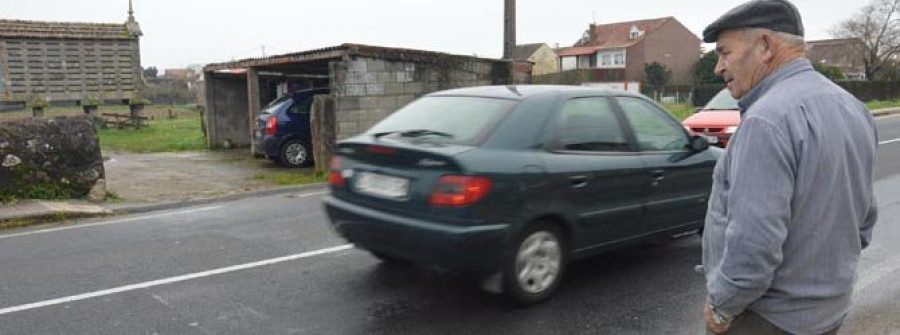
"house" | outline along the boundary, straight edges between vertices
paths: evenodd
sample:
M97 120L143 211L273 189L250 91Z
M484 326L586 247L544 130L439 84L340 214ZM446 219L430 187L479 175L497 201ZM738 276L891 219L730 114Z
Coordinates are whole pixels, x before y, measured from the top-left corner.
M163 76L166 79L170 79L182 81L192 81L196 80L197 75L193 69L185 68L180 68L178 69L165 69Z
M123 23L89 23L0 20L0 105L21 105L33 99L42 98L48 101L59 102L80 103L86 99L95 98L113 101L122 101L133 98L140 82L142 72L140 57L139 39L142 33L130 7L127 21Z
M540 75L558 72L559 66L558 57L556 53L550 46L545 43L535 43L529 44L517 45L514 50L514 60L519 61L525 61L533 63L531 75Z
M864 52L865 48L863 41L857 38L851 38L847 39L835 39L812 41L808 41L806 51L808 59L815 64L826 66L839 68L847 79L854 80L865 80Z
M692 80L692 68L701 57L701 40L687 28L672 16L662 18L604 24L591 24L580 40L571 47L562 49L558 52L561 70L588 69L596 69L596 79L605 82L641 82L645 64L657 62L666 66L672 73L671 84L689 84Z

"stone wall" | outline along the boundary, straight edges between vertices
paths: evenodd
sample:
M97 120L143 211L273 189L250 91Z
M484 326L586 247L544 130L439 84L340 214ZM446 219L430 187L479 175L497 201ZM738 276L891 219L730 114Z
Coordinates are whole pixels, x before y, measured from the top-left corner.
M104 170L98 137L91 123L86 116L47 119L31 118L4 122L0 122L0 199L19 198L54 198L83 197L89 193L99 180L104 179Z
M331 91L336 100L337 139L344 139L363 132L379 121L422 95L437 91L463 87L505 84L511 83L511 73L510 64L505 62L482 60L475 58L444 55L404 58L399 54L397 59L383 58L350 57L330 63L331 83Z

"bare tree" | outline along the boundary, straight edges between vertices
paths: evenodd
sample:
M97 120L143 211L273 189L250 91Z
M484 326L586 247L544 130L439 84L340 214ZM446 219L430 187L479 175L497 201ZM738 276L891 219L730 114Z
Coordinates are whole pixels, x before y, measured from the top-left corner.
M834 30L832 34L839 38L856 38L861 40L864 45L863 56L866 78L871 81L886 62L900 53L900 0L875 0L870 4L864 7L854 16L840 23Z

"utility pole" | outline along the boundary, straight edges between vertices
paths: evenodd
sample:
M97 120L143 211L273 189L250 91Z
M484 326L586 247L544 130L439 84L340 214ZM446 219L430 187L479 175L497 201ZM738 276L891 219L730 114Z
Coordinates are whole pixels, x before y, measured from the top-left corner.
M516 4L515 0L505 0L504 13L504 32L503 59L512 60L514 51L516 44Z

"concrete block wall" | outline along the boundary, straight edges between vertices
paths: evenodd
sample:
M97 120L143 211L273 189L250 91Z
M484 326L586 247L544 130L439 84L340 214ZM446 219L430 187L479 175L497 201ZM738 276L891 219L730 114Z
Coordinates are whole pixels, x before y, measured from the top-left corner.
M207 73L205 77L205 87L207 112L206 114L207 142L209 148L245 147L251 145L249 122L247 81L245 77L231 77L214 75Z
M336 122L338 139L345 139L363 132L376 123L422 95L437 91L463 87L505 84L510 83L510 67L509 63L443 55L438 55L431 57L411 57L401 60L359 57L330 62L331 90L336 100Z

